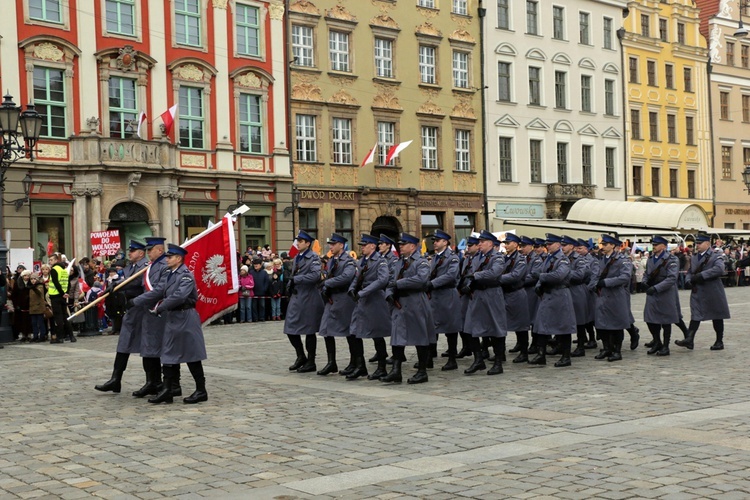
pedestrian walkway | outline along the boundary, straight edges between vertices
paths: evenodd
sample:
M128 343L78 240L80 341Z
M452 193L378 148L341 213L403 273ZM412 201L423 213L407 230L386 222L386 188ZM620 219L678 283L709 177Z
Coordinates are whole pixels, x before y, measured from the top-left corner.
M145 381L140 358L132 355L120 395L96 392L92 387L110 377L116 337L82 338L76 345L14 344L0 351L0 376L4 382L0 417L0 498L250 498L254 499L361 498L497 499L504 498L680 498L750 498L750 387L748 383L750 288L726 289L733 318L726 322L725 351L710 352L714 338L710 323L703 323L693 352L673 345L669 358L647 356L645 347L623 353L623 362L595 361L590 350L569 369L506 364L504 375L462 375L470 360L459 360L460 372L441 372L439 359L427 385L409 386L288 372L295 354L282 332L282 322L209 327L205 331L209 360L204 363L210 401L196 405L152 405L129 395ZM633 296L633 309L644 344L650 336L641 320L645 294ZM339 341L339 364L343 367L349 359L345 341ZM183 365L183 392L193 392L192 379ZM685 320L689 320L689 292L680 292ZM407 349L409 373L417 352ZM366 343L366 356L373 354L372 343Z

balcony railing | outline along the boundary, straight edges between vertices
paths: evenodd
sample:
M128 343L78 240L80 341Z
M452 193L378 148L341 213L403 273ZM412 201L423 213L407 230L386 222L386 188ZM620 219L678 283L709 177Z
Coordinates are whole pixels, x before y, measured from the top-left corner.
M594 198L595 194L596 186L588 184L571 184L555 183L547 185L547 193L546 197L547 201L571 201L583 198Z
M177 151L175 145L160 141L143 141L137 138L133 139L123 139L93 136L78 136L71 139L71 163L82 165L95 165L99 164L135 167L153 167L174 165L173 157Z

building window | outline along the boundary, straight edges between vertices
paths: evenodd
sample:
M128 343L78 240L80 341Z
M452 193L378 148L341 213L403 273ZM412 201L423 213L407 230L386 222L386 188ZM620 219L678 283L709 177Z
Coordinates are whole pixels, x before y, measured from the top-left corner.
M538 1L528 0L526 2L527 26L527 34L538 35Z
M471 160L470 156L471 150L471 135L469 130L455 130L455 146L456 150L455 161L455 169L458 171L465 171L467 172L471 170Z
M203 89L199 88L184 86L179 87L179 132L180 146L184 148L195 149L203 149L204 145L204 121L203 98Z
M720 118L723 120L729 120L729 92L720 92Z
M417 5L421 7L430 8L434 9L435 7L435 0L418 0L418 4Z
M659 130L658 121L659 117L658 112L648 112L649 120L649 137L650 141L659 141Z
M633 166L633 175L632 179L633 185L633 194L636 196L641 196L642 192L642 166Z
M750 47L747 45L743 44L742 46L741 44L741 64L743 68L748 68L750 65Z
M567 73L562 71L555 71L555 107L558 109L567 109L566 90L566 83Z
M583 145L581 152L582 180L583 185L592 185L592 154L593 146L589 145Z
M615 81L606 78L604 88L605 86L605 114L611 116L615 116Z
M459 15L468 15L468 9L467 0L453 0L452 7L452 12Z
M579 43L586 45L591 45L590 34L590 14L583 12L579 12Z
M318 235L318 209L300 208L298 209L299 225L299 229L306 232L313 238L317 239Z
M469 53L458 51L453 51L452 65L453 67L453 84L455 88L469 88Z
M648 60L647 63L647 81L649 86L657 86L656 71L656 61L652 61Z
M695 170L687 170L687 182L688 194L688 198L695 199Z
M640 121L640 110L631 109L631 138L635 140L641 140Z
M694 136L694 117L687 116L685 117L686 137L686 144L691 145L695 145Z
M558 142L556 146L557 172L557 182L561 184L566 184L568 181L568 174L567 170L568 166L568 144L564 143Z
M332 142L333 164L352 164L352 120L343 118L332 118Z
M732 179L732 152L733 148L729 146L721 146L722 179Z
M670 143L677 143L676 119L676 115L671 114L667 114L668 141Z
M615 159L616 149L609 147L605 149L605 168L606 188L615 188Z
M121 138L128 138L133 137L137 130L137 119L138 113L136 91L136 81L133 79L129 79L117 77L110 77L109 84L109 105L110 137Z
M687 92L692 92L693 90L692 79L692 68L688 67L683 68L684 86L684 90Z
M750 167L750 148L746 147L744 148L743 149L743 164L744 168Z
M317 160L316 147L316 117L312 115L308 115L296 114L296 147L297 153L296 157L297 161L306 162L314 162Z
M536 67L529 67L529 104L534 105L541 105L540 76L541 69Z
M386 78L393 78L393 41L388 39L380 38L375 38L374 43L374 57L376 73L376 76Z
M732 42L726 42L726 64L730 66L734 66L735 62L734 57L735 52L734 51L735 44Z
M559 40L564 40L565 33L564 30L564 8L560 6L553 6L553 38Z
M613 33L613 22L612 18L604 17L603 20L603 47L606 49L612 49L613 47L612 39Z
M542 183L542 141L531 139L529 144L530 154L530 183Z
M510 17L509 8L509 0L497 0L497 7L498 13L497 24L498 28L503 29L509 29L509 21Z
M343 210L337 209L335 212L335 232L346 238L353 246L353 230L354 210Z
M239 124L240 128L240 152L259 153L263 153L263 122L261 114L261 96L249 94L241 93L239 98L240 116Z
M670 178L669 182L670 198L678 198L678 169L670 169Z
M500 182L512 182L512 138L500 137L499 140L499 178Z
M292 25L292 52L294 60L293 63L299 66L314 67L314 46L313 29L306 26Z
M259 8L245 5L237 3L236 8L236 20L237 42L238 53L242 55L255 56L260 56L260 21Z
M331 65L331 70L336 71L346 72L350 71L349 60L349 34L347 33L335 31L329 31L329 54Z
M377 123L378 143L378 165L386 165L387 154L391 147L395 145L395 122L384 122L380 121ZM395 160L392 158L388 165L393 165Z
M674 65L667 63L665 66L665 82L666 88L670 89L674 89Z
M62 17L61 0L29 0L29 15L31 19L54 23L62 23Z
M476 228L476 214L470 213L456 213L454 216L454 225L455 239L458 241L469 237L474 228Z
M422 157L422 169L431 169L433 170L438 168L438 128L433 126L422 126L421 129Z
M434 252L433 240L430 236L438 229L444 229L444 220L445 214L440 212L422 212L420 217L421 229L421 235L426 244L428 253L430 252Z
M742 95L742 122L750 122L750 95Z
M649 16L645 14L641 14L640 18L641 20L641 35L645 37L650 37L650 21Z
M436 84L436 51L435 47L420 45L419 48L419 59L420 81L421 83L432 84Z
M106 14L106 22L107 32L131 36L135 35L135 0L106 0L105 4Z
M668 27L667 20L660 17L659 22L659 37L662 42L668 42Z
M193 46L201 46L201 0L175 0L175 17L176 43Z
M656 197L660 196L660 168L652 167L651 170L651 181L652 187L651 185L652 196Z
M677 26L677 40L679 44L685 44L685 24L683 23L678 23Z
M629 57L629 83L639 83L638 78L638 59L634 57Z
M510 63L500 62L498 64L498 101L508 102L511 100L511 96Z
M50 68L34 67L33 76L33 87L34 103L43 120L40 136L48 138L66 138L66 100L64 86L64 71Z
M581 110L585 112L592 112L591 85L592 77L587 75L581 75Z

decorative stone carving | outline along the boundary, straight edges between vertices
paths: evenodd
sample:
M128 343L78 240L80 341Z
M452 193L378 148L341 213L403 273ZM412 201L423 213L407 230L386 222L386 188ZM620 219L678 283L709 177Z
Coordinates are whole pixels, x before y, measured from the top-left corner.
M720 50L722 46L721 42L722 30L719 25L714 24L711 29L709 36L709 58L712 63L721 63L721 50Z
M332 8L325 11L325 17L350 22L357 22L357 18L346 9L343 5L338 4Z
M433 190L444 191L444 177L441 172L432 172L420 171L420 190Z
M442 32L438 29L433 26L430 22L425 22L425 23L417 27L415 31L416 35L423 35L435 37L442 37Z
M453 108L450 116L454 118L476 120L477 118L474 110L471 104L471 99L465 98L463 99L459 99L459 101Z
M323 185L323 170L320 166L295 163L294 168L294 178L296 184L317 185Z
M320 87L311 83L302 82L292 86L291 99L310 101L317 101L319 102L323 100Z
M118 50L118 56L115 61L116 67L121 70L126 71L134 70L136 67L136 60L137 52L132 45L126 45Z
M476 174L465 174L454 172L453 179L454 191L461 192L477 192Z
M268 8L269 10L269 15L272 20L283 20L284 12L285 11L283 3L280 1L272 1Z
M373 98L372 107L375 108L391 109L396 110L403 110L399 103L399 100L395 93L395 88L390 85L375 84L375 88L377 89L377 95Z
M420 88L420 93L428 99L433 99L437 98L439 94L439 90L430 88Z
M421 7L417 6L417 11L423 16L427 18L433 18L437 16L439 11L437 9L433 9Z
M240 168L241 170L245 171L264 172L265 168L263 160L260 159L242 158Z
M175 76L181 79L186 80L194 81L198 82L203 81L204 75L203 71L200 68L193 64L186 64L179 67L175 70Z
M237 77L236 81L239 86L250 88L261 88L262 84L261 80L255 73L249 72Z
M67 145L61 144L41 144L41 149L36 156L41 159L68 159L68 149Z
M228 0L212 0L212 4L214 8L225 10L227 9L227 6Z
M344 90L342 89L337 92L330 97L327 102L332 104L336 104L350 106L359 106L359 102L354 97Z
M423 104L417 109L416 114L423 114L441 116L446 116L442 109L429 99L428 101Z
M395 1L391 0L371 0L372 5L378 8L381 12L386 13L389 9L393 9L395 6Z
M311 15L320 16L320 12L314 4L308 0L299 0L290 5L290 12L294 12Z
M354 77L342 76L329 76L332 83L341 87L347 87L351 86L354 81Z
M178 200L182 198L182 194L177 187L170 186L166 186L159 189L158 193L159 197L163 199Z
M731 19L731 14L733 10L730 4L730 0L721 0L719 7L718 17L728 18Z
M141 172L131 172L128 177L128 196L130 201L133 201L135 196L135 189L140 181L141 177Z
M401 188L401 178L399 170L392 168L379 168L375 170L376 178L376 186L380 188Z
M371 26L377 26L389 29L400 30L400 27L396 21L384 12L379 15L372 18L369 22Z
M330 170L331 172L331 186L341 187L342 186L354 186L358 185L358 169L354 167L338 167L332 166Z
M449 39L453 41L474 44L476 44L476 40L467 30L463 29L458 29L449 34Z
M191 155L182 153L180 160L182 166L197 167L205 167L206 158L202 155Z
M86 119L86 125L91 132L94 133L98 132L99 127L100 123L100 118L93 116L91 117Z
M451 19L454 23L462 28L464 28L472 22L472 18L461 15L456 15L458 14L451 13Z
M51 43L47 42L42 43L38 44L34 47L34 57L41 59L52 61L62 61L64 57L64 51L57 46Z

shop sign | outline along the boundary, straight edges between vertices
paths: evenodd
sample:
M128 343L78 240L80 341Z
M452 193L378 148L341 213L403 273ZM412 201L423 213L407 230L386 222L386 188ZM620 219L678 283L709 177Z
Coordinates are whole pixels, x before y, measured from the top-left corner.
M300 190L300 200L303 201L311 200L320 201L355 201L355 192L343 191L313 190Z
M523 204L501 203L496 203L495 213L495 217L503 219L513 218L526 219L541 219L545 217L545 205L541 204Z

